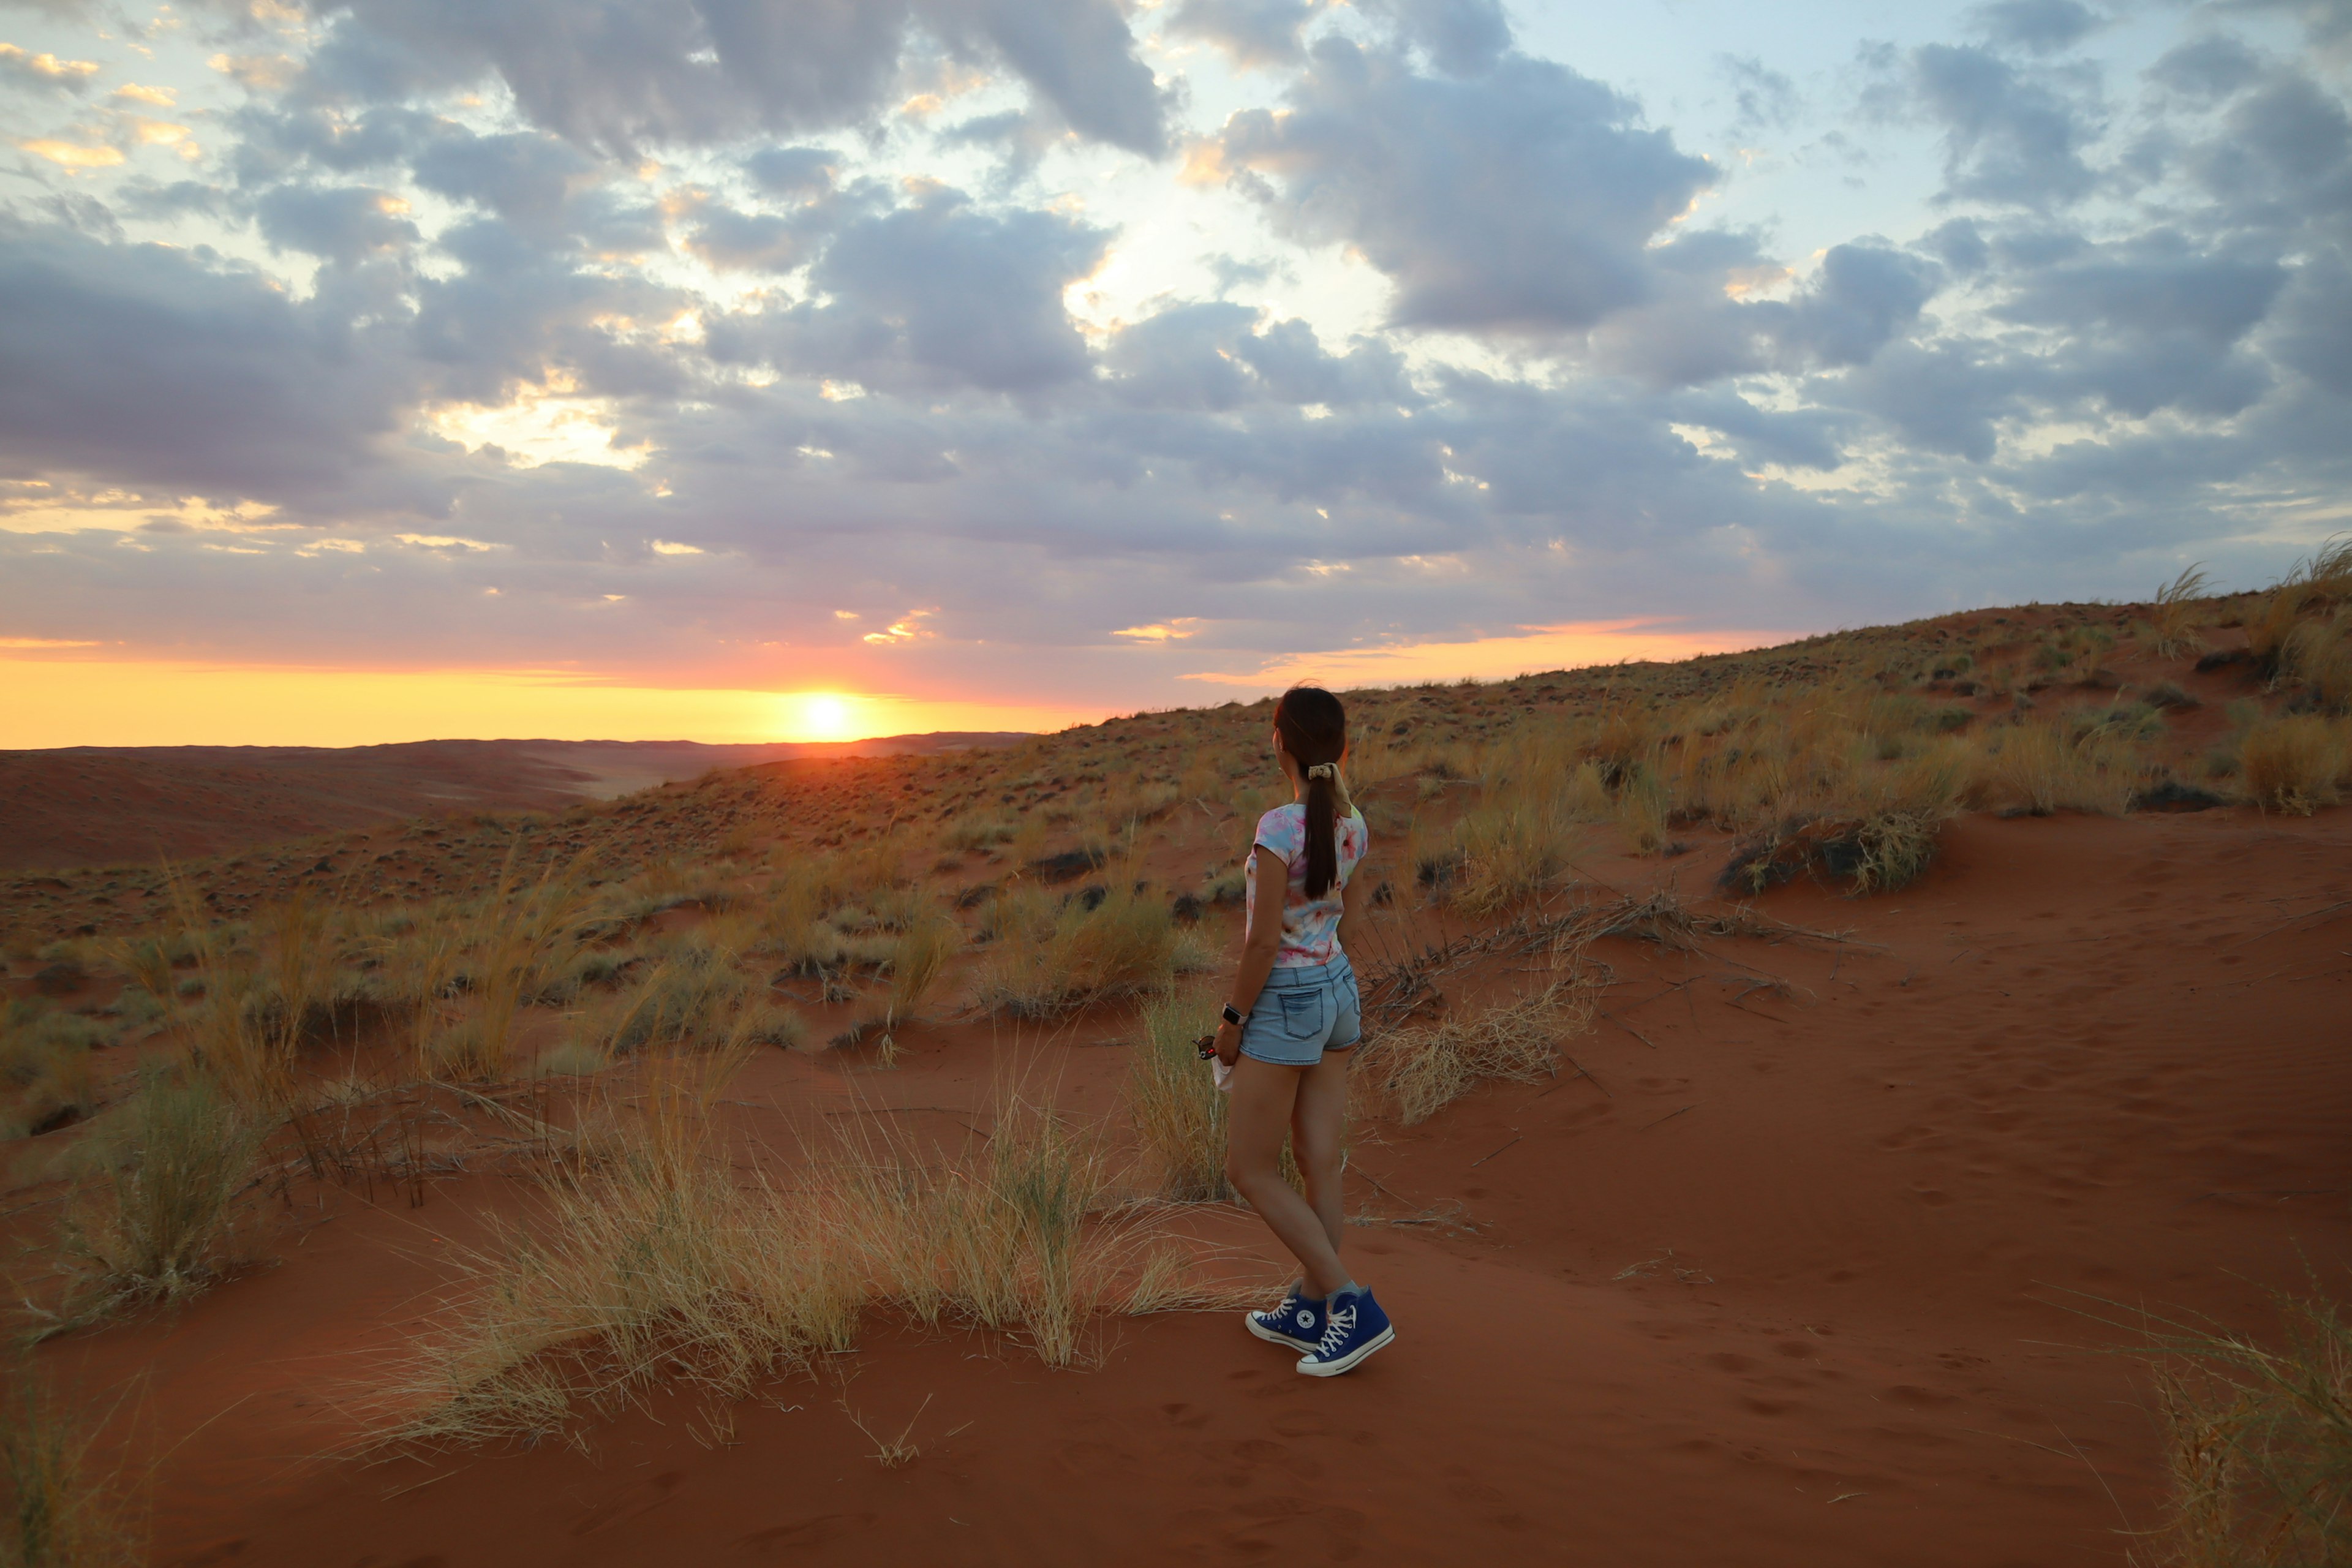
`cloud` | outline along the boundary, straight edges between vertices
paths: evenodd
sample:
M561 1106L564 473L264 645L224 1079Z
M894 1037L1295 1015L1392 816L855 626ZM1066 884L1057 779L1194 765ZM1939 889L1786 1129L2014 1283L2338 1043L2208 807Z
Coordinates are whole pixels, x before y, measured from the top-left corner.
M1316 13L1315 0L1181 0L1166 25L1168 34L1212 42L1243 69L1294 66L1304 60L1301 32Z
M1220 155L1284 236L1309 245L1352 244L1396 286L1390 319L1399 326L1541 335L1586 327L1649 296L1654 283L1647 243L1718 177L1706 162L1678 151L1667 132L1641 129L1636 106L1606 88L1554 63L1508 55L1475 80L1420 75L1398 59L1337 38L1318 45L1309 71L1290 93L1288 113L1242 110L1225 123Z
M407 387L384 357L390 328L337 330L256 276L197 254L154 245L104 244L63 228L0 218L0 460L18 472L85 474L141 485L152 481L220 493L271 496L335 485L370 457L373 439L390 428Z
M407 202L381 190L361 187L325 188L293 184L268 191L255 205L262 235L277 248L303 251L343 266L352 266L371 256L412 246L422 237L419 229L405 216Z
M1101 262L1108 233L1058 213L1031 210L982 212L961 191L932 186L908 205L845 224L813 267L810 281L822 299L724 322L713 330L713 353L747 362L768 358L799 371L896 388L970 386L1000 393L1034 394L1089 374L1088 348L1063 302L1063 291Z
M1996 42L2039 55L2060 51L2074 46L2103 25L2103 18L2077 0L2000 0L1978 7L1970 16L1979 29Z
M2212 8L2124 50L2104 33L2036 53L2056 12L1984 13L1979 31L1908 51L1879 50L1872 76L1888 142L1871 186L1769 219L1785 183L1740 187L1627 96L1515 45L1494 5L1185 6L1167 17L1231 54L1252 24L1267 70L1213 78L1241 107L1188 165L1207 192L1157 162L1192 54L1140 52L1123 11L884 0L830 12L635 1L372 0L322 13L284 63L183 89L204 152L173 184L133 163L30 182L0 224L0 623L248 658L572 666L749 689L968 692L992 687L1133 704L1189 673L1260 679L1289 649L1459 649L1518 659L1526 629L1673 612L1697 626L1813 626L1943 608L1973 598L2112 595L2200 557L2245 582L2274 569L2314 500L2352 484L2352 135L2344 92L2311 51L2287 58ZM1788 142L1770 182L1816 181L1821 106L1768 53L1709 80L1725 113ZM892 107L954 81L961 122ZM761 51L808 20L791 60L762 76ZM1752 224L1692 216L1732 187Z
M1498 63L1513 43L1512 33L1499 0L1360 0L1369 16L1391 21L1400 39L1422 51L1435 69L1448 76L1470 77L1483 74Z
M868 123L887 104L918 26L958 50L1003 63L1081 135L1150 154L1164 148L1166 103L1115 0L611 0L591 7L553 0L312 0L311 12L327 34L303 75L312 93L378 102L459 87L495 74L532 124L586 149L631 157L648 146L712 143L759 132L787 133Z
M100 68L95 61L61 59L51 52L31 53L14 44L0 41L0 83L21 89L78 95L83 92Z
M1944 129L1946 195L2040 208L2066 205L2088 194L2097 181L2084 155L2096 132L2095 107L2062 79L2028 74L1983 48L1937 44L1919 47L1911 58L1911 79L1926 114Z

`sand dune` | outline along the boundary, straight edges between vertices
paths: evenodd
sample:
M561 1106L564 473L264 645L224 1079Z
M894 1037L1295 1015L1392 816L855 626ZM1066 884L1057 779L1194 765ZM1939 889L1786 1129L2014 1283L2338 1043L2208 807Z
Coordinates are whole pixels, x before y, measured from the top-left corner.
M860 742L719 745L683 742L445 741L352 748L249 747L71 748L0 752L0 869L43 869L197 858L416 816L561 807L584 799L604 799L723 768L789 758L852 755L918 755L1010 742L1016 735L941 732Z
M2296 695L2237 661L2109 646L2094 672L2047 668L2033 640L2128 608L2013 613L1968 684L1900 651L1938 629L1897 628L1735 659L1360 697L1379 909L1354 940L1388 1031L1414 1017L1475 1017L1565 974L1595 1007L1538 1082L1487 1084L1411 1126L1368 1101L1349 1154L1353 1260L1395 1315L1400 1342L1344 1380L1307 1380L1224 1311L1101 1320L1076 1368L1046 1369L1015 1335L867 1315L855 1346L730 1402L657 1384L629 1410L579 1416L569 1440L352 1458L403 1348L436 1320L462 1250L544 1215L526 1118L641 1092L636 1068L457 1089L419 1079L402 1016L357 1003L308 1048L316 1103L403 1106L435 1153L421 1180L316 1167L289 1140L251 1216L264 1265L187 1302L47 1342L39 1364L92 1409L130 1409L109 1437L151 1483L157 1563L2122 1563L2168 1506L2163 1434L2136 1344L2143 1309L2269 1332L2272 1290L2338 1289L2352 1255L2350 813L2258 811L2210 759ZM893 865L958 919L969 942L887 1056L870 1026L888 975L853 947L830 969L759 958L757 991L802 1020L800 1049L761 1048L709 1106L737 1169L790 1184L799 1149L832 1126L882 1127L929 1159L989 1134L996 1086L1017 1070L1128 1148L1122 1092L1141 1035L1134 1001L1114 997L1028 1022L981 1002L1008 942L987 911L1027 888L1197 900L1202 941L1224 949L1240 934L1215 889L1247 838L1249 777L1196 771L1256 746L1263 711L1138 717L971 759L787 760L509 824L381 827L190 867L190 885L221 918L257 921L298 889L375 911L479 894L518 842L532 865L595 866L615 954L757 937L803 866ZM2119 715L2134 692L2173 688L2155 719L2130 718L2137 811L1952 809L1915 880L1864 898L1830 861L1735 900L1718 882L1756 844L1729 807L1658 806L1672 840L1641 854L1633 780L1574 829L1574 864L1522 898L1473 913L1471 868L1445 858L1482 804L1507 799L1518 719L1550 713L1605 751L1630 682L1687 750L1722 742L1726 693L1780 712L1796 690L1969 744L2027 732L2054 712ZM18 943L11 991L101 1014L121 981L70 966L74 930L134 927L157 900L123 876L72 871L17 889ZM86 1121L20 1143L9 1236L48 1247ZM1280 1261L1246 1212L1204 1204L1160 1212L1213 1270L1273 1281ZM558 1045L625 973L522 1016L525 1058ZM1103 812L1134 813L1132 859L1097 869L1087 838ZM1853 745L1838 731L1822 745L1895 774L1953 752ZM1564 946L1553 937L1585 913L1643 907L1648 920Z

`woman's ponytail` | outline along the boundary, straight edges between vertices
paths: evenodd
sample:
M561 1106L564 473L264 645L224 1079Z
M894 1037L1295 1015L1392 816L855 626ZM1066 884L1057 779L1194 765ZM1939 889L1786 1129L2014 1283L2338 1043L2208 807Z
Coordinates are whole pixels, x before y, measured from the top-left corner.
M1346 746L1345 711L1338 698L1319 687L1301 686L1288 689L1277 702L1274 721L1285 747L1305 775L1305 893L1309 900L1321 899L1339 880L1336 833L1337 819L1346 796L1337 768Z

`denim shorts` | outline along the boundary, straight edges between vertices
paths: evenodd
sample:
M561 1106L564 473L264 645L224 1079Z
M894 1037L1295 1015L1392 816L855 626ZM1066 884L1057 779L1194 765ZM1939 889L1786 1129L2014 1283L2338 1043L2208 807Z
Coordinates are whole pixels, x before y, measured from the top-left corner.
M1259 994L1244 1028L1241 1055L1272 1065L1304 1068L1317 1065L1326 1050L1342 1050L1355 1046L1360 1038L1360 1000L1358 978L1343 952L1321 965L1275 967Z

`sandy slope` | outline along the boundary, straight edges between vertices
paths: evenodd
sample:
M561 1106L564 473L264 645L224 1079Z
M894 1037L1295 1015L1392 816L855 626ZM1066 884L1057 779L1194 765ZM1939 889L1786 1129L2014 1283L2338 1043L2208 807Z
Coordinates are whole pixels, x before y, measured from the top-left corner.
M2287 822L2231 809L2183 816L1957 821L1929 876L1896 896L1853 901L1801 884L1767 896L1766 912L1850 942L1717 940L1696 953L1610 939L1593 951L1613 972L1600 1030L1569 1047L1586 1076L1484 1089L1417 1129L1370 1128L1354 1155L1358 1265L1399 1320L1401 1342L1349 1379L1308 1381L1226 1317L1169 1317L1115 1325L1096 1371L1051 1373L1001 1341L874 1326L853 1358L722 1415L675 1401L586 1431L580 1445L375 1464L323 1458L354 1430L347 1400L431 1302L438 1254L513 1190L488 1175L442 1182L421 1209L328 1188L292 1198L277 1266L165 1317L54 1342L45 1353L89 1389L130 1388L158 1451L158 1563L315 1565L1212 1562L2115 1564L2158 1509L2157 1436L2135 1369L2085 1300L2172 1305L2263 1326L2263 1288L2302 1284L2306 1262L2339 1291L2352 1252L2352 1069L2344 1021L2352 1004L2352 813ZM851 1101L924 1108L985 1103L991 1032L971 1023L913 1037L900 1068L878 1073L851 1052L763 1058L734 1092L753 1131ZM1074 1105L1108 1108L1123 1064L1118 1016L1103 1014L1044 1046ZM1696 894L1722 860L1713 840L1683 860L1589 867L1621 886L1675 875ZM912 1420L922 1457L897 1470L877 1464L848 1411L887 1436ZM1264 1249L1245 1214L1201 1210L1204 1237ZM1527 984L1494 961L1444 982L1459 997Z

